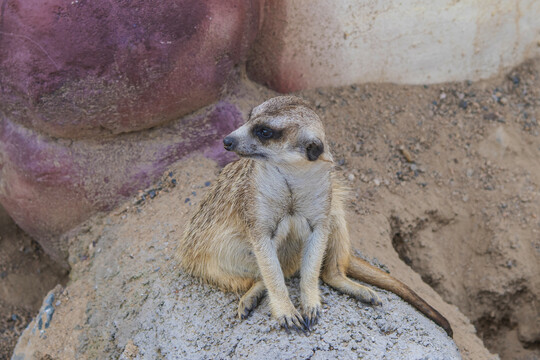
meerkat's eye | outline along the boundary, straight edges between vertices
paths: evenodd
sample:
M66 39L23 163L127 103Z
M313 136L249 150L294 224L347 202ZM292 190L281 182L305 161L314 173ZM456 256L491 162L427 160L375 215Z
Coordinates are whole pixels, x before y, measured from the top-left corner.
M273 130L269 128L265 127L261 127L256 130L256 134L259 138L264 139L268 139L272 138L273 134Z

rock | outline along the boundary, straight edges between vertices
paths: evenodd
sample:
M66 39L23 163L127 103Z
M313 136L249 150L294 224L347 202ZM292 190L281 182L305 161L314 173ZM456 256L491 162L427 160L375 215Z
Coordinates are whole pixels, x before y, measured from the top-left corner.
M231 155L223 150L221 137L234 129L244 121L240 109L230 102L222 101L193 115L159 128L147 131L120 135L116 137L92 140L77 140L65 143L26 128L6 118L0 119L0 202L18 225L41 244L45 251L57 261L66 264L68 239L60 236L98 211L109 210L138 190L147 187L164 172L167 167L184 156L196 150L203 151L210 157L222 162L230 161Z
M481 79L497 74L502 68L517 65L527 58L532 58L540 53L534 45L538 40L540 9L529 0L519 0L511 5L499 2L467 2L451 3L441 0L426 2L415 1L386 3L382 2L362 2L351 0L332 2L321 0L283 0L265 2L264 21L249 57L247 67L249 77L282 93L311 88L350 85L356 83L385 82L411 84L422 84ZM516 51L508 52L508 47L512 47Z
M395 295L377 289L384 305L376 307L363 304L326 286L321 284L324 306L319 323L309 336L279 330L275 319L271 318L268 300L264 299L247 320L239 320L236 315L238 300L237 295L219 290L179 271L173 256L177 240L192 209L178 201L180 191L176 188L159 196L149 212L143 205L140 212L132 212L127 220L102 216L92 220L92 230L73 234L79 237L81 249L95 241L97 247L108 249L100 253L93 253L88 261L72 266L71 281L65 290L54 293L61 303L56 309L49 327L42 334L31 332L37 322L33 321L18 340L13 359L31 358L37 354L48 355L54 358L136 358L140 359L167 358L250 358L257 359L278 358L336 358L377 358L408 359L414 358L447 359L461 359L457 347L444 331ZM299 281L294 277L288 284L293 302L298 306L299 296ZM195 167L192 162L187 166L192 172ZM176 174L186 181L187 174ZM69 291L69 306L64 300L67 296ZM204 166L213 171L208 161ZM163 271L155 272L155 267L160 267Z
M0 26L0 82L2 86L0 97L4 114L12 121L55 137L78 138L116 134L150 128L170 121L216 101L235 66L243 60L258 30L260 7L260 1L236 0L225 2L217 0L155 2L140 0L126 2L53 0L45 2L14 0L4 4Z

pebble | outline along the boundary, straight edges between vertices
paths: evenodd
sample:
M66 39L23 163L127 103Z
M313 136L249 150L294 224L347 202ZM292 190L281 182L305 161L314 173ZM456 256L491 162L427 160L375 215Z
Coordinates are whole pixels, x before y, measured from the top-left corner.
M407 161L407 162L412 163L414 161L412 155L405 147L401 146L399 149Z
M375 178L373 181L375 186L378 186L376 187L380 186L381 182L378 178Z
M502 96L499 100L499 103L504 106L507 105L508 101L507 98L503 97Z
M519 85L520 83L520 77L518 75L514 75L510 77L510 79L513 83L515 85Z
M354 174L350 173L348 176L348 180L350 181L354 181L355 177Z
M463 109L467 109L468 105L468 102L465 100L461 100L458 105L459 105L459 107Z

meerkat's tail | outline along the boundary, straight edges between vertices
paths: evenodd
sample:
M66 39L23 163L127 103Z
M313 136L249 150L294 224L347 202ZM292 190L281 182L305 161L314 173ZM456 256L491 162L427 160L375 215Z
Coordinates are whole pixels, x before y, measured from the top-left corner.
M349 266L347 270L349 276L353 278L378 287L392 292L399 296L417 309L445 330L450 337L453 337L453 331L447 319L425 301L406 285L380 269L357 257L351 255Z

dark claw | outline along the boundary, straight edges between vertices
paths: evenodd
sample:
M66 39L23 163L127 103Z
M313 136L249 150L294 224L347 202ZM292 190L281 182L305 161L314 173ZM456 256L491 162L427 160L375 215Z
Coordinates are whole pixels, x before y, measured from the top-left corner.
M310 320L305 318L302 319L302 323L303 323L305 328L308 330L310 330Z
M287 323L288 322L284 322L283 326L285 329L288 335L289 333L290 335L290 329Z

